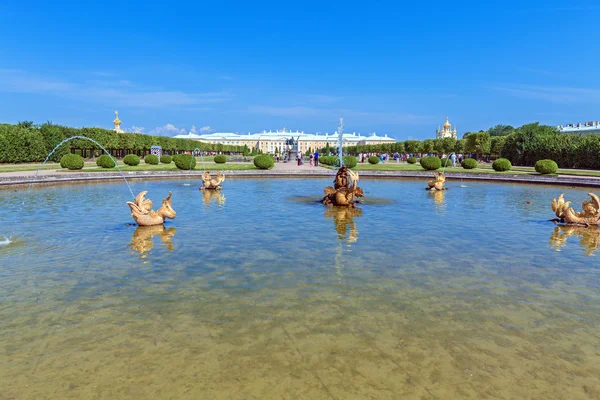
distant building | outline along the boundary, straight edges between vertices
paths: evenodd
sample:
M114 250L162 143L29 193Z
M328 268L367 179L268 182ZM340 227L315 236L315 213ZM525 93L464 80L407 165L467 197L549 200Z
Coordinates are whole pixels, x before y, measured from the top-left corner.
M113 130L117 133L124 133L124 131L120 128L121 122L118 116L118 111L115 111L116 117L114 121L113 120L114 125L114 129Z
M446 121L442 127L442 129L441 130L439 126L436 132L436 138L447 138L445 137L457 138L457 131L455 126L453 130L451 125L449 122L448 117L446 117Z
M299 149L303 152L310 150L314 150L326 147L327 143L332 147L337 147L339 137L337 132L321 134L319 133L313 134L300 131L289 131L284 128L276 131L265 131L257 133L240 134L232 133L216 133L199 135L191 133L184 135L178 135L174 138L190 139L208 143L241 146L247 145L249 149L255 148L265 153L274 154L276 149L280 152L287 150L288 146L286 143L290 139L297 140ZM343 145L347 146L388 143L395 143L396 140L387 136L379 136L374 133L365 136L354 133L343 133Z
M580 134L600 134L600 121L590 121L583 123L570 124L563 126L557 126L557 128L561 133Z

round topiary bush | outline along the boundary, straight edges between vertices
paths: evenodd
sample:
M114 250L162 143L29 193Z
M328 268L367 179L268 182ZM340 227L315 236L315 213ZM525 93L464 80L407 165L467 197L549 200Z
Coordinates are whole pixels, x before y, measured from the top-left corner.
M358 161L356 157L352 156L344 156L343 159L344 165L348 167L349 168L353 168L357 166Z
M214 162L217 163L222 164L226 163L226 159L227 160L225 155L216 155L214 158Z
M448 157L444 158L441 158L440 161L440 165L443 169L444 168L452 167L452 160Z
M80 155L74 154L66 154L61 158L60 163L60 164L62 168L66 168L70 170L78 170L83 168L84 164L84 160Z
M493 162L492 167L495 171L499 171L500 172L505 171L509 171L512 167L512 166L511 162L507 159L503 158L499 158Z
M269 155L264 154L254 157L254 165L259 169L271 169L274 165L274 158Z
M123 159L123 162L127 165L131 166L135 166L139 165L140 161L140 158L136 155L132 154L128 154L130 155L126 155Z
M556 162L552 160L548 159L544 159L546 160L540 160L536 162L535 167L536 172L540 173L541 174L556 174L558 170L558 166Z
M441 166L441 161L439 158L435 157L427 156L429 157L422 157L420 161L421 166L426 170L436 170L440 168Z
M194 169L196 165L196 159L192 155L186 154L178 154L173 157L173 160L175 164L178 169L187 170Z
M467 158L462 161L461 166L465 169L472 169L477 168L478 165L477 160L476 160L472 158Z
M380 162L380 158L377 156L373 155L368 158L368 162L371 164L378 164Z
M407 158L407 163L411 164L415 164L417 162L417 158L415 157L411 157Z
M115 167L115 163L113 159L107 154L103 154L97 158L96 163L99 167L106 168L111 168Z
M168 155L164 155L160 157L160 163L165 164L170 164L172 161L172 157Z
M156 155L150 154L145 157L144 160L146 164L157 165L158 165L159 161L158 157Z

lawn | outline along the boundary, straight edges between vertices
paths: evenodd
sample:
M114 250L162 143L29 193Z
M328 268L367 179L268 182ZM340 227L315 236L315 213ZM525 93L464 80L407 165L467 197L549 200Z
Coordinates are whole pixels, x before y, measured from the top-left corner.
M229 170L254 170L257 168L251 163L231 163L219 164L212 162L204 162L204 166L202 162L197 162L194 171L202 171L205 169L210 171ZM136 166L130 166L119 163L119 168L123 171L181 171L176 167L174 163L168 164L160 164L156 165L144 164L143 162ZM86 167L82 170L78 171L71 171L74 172L104 172L117 171L117 168Z

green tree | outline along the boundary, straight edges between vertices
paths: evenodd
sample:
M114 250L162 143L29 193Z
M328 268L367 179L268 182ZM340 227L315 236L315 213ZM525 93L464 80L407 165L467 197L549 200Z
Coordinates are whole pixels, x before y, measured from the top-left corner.
M483 154L489 153L491 143L489 133L481 131L483 132L472 133L467 136L466 141L466 151L473 153L477 155L481 158Z
M329 155L330 150L330 146L328 141L326 144L325 150L325 154L328 155Z
M421 142L417 140L407 140L404 144L406 152L413 154L418 153L421 151Z
M421 151L422 153L426 153L428 154L434 152L434 145L435 143L433 139L427 139L422 142L421 143Z
M509 136L507 135L511 134L516 130L510 125L505 125L499 124L495 126L488 129L488 134L489 132L490 137L505 136Z

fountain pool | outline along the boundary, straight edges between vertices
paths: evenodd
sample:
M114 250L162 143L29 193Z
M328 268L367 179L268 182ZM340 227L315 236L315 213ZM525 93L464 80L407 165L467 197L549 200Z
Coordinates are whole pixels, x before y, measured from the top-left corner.
M324 399L477 399L488 398L583 399L600 398L600 265L595 247L600 241L598 231L573 232L553 226L550 201L561 193L578 204L587 197L587 190L556 187L474 183L464 190L451 181L447 192L427 193L423 181L361 180L366 202L357 209L331 210L317 202L331 179L230 179L222 193L207 194L199 191L200 179L187 188L176 181L131 182L134 193L149 190L148 197L159 200L172 190L177 218L157 227L134 227L126 202L132 198L127 187L121 183L34 187L28 197L26 190L1 190L0 238L11 237L13 242L0 247L0 397L23 399L162 398L193 399L291 398ZM314 193L314 201L292 196Z

